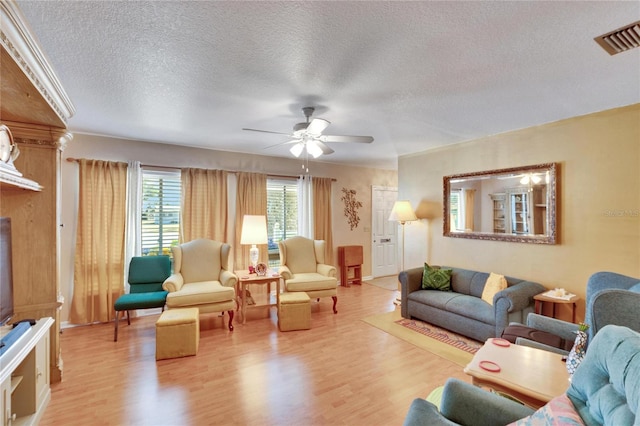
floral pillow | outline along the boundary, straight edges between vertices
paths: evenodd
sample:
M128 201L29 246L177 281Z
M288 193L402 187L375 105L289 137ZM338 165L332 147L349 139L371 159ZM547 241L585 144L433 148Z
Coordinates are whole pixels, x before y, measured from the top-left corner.
M553 399L530 416L519 420L507 426L584 426L585 424L575 409L572 403L565 393Z

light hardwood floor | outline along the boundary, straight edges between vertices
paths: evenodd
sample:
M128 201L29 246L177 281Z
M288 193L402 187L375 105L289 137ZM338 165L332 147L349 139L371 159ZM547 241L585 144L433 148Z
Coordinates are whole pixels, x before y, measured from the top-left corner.
M133 319L130 327L121 321L118 342L113 342L113 323L65 329L61 337L62 357L64 363L63 382L52 385L52 398L40 425L386 425L398 425L402 423L409 405L414 398L427 396L432 389L443 384L449 376L471 382L460 366L430 353L361 321L364 317L394 310L395 292L364 283L338 289L338 315L332 313L330 297L312 304L312 330L279 332L275 308L254 309L243 326L237 314L234 320L235 330L230 333L217 314L201 315L200 349L196 356L155 362L155 315Z

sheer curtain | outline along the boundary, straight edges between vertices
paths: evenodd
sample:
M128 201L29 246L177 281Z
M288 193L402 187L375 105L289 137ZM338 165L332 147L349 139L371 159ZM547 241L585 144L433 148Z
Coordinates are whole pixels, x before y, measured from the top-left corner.
M128 278L129 266L131 258L135 256L140 256L141 252L141 237L140 233L141 227L141 206L142 178L141 165L140 161L129 161L127 171L126 209L125 244L125 257L124 284L125 292L128 293L129 289Z
M70 322L76 324L111 321L112 317L114 300L123 293L124 248L125 242L127 164L97 160L80 159L79 164L79 194L78 225L76 241L76 251L74 265L74 286L70 314Z
M313 226L315 240L325 240L325 261L328 265L333 263L332 219L331 213L332 187L332 178L313 178L313 217L315 218Z
M243 219L243 215L267 215L267 175L256 173L239 172L236 174L237 180L236 211L235 224L234 269L247 268L250 263L249 254L250 246L240 244ZM267 263L268 246L266 245L258 245L260 256L259 261Z
M475 199L475 189L463 189L464 199L464 227L463 227L465 231L474 231Z
M228 224L227 203L227 171L187 168L181 170L182 194L180 229L180 242L187 242L199 238L206 238L225 243L226 237L226 229Z
M314 233L313 186L313 178L309 175L301 175L298 180L298 201L298 235L308 238L314 239Z

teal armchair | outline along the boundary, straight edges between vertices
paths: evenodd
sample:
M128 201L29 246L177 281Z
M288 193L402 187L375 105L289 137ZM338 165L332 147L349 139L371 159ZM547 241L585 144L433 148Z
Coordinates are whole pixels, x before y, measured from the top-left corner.
M589 325L587 332L589 343L600 329L609 324L624 326L640 332L640 314L638 310L640 303L640 279L631 277L616 273L603 271L592 274L587 281L586 296L586 308L585 323ZM575 340L575 334L579 325L531 313L527 317L526 326L570 340ZM515 341L519 344L568 355L568 351L552 347L535 341L520 337Z
M167 256L141 256L143 257L132 257L129 267L128 280L130 287L130 292L119 297L114 304L115 315L114 338L114 342L117 342L119 314L123 311L127 311L127 322L130 326L130 316L129 311L137 309L164 308L168 292L162 289L163 282L171 275L171 259Z

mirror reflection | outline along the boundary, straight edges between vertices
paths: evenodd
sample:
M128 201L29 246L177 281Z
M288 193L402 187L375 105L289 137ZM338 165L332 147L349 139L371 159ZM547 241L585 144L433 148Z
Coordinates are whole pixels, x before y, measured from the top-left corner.
M550 244L556 244L556 162L530 166L448 176L444 176L444 236L483 239Z

